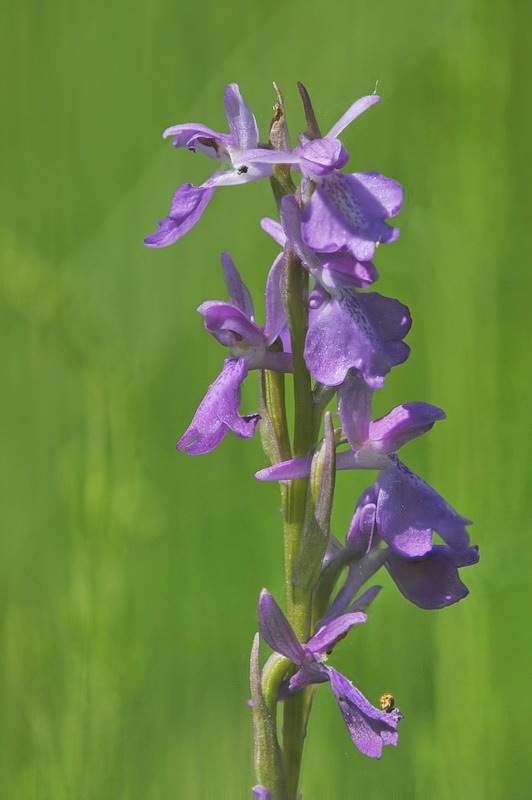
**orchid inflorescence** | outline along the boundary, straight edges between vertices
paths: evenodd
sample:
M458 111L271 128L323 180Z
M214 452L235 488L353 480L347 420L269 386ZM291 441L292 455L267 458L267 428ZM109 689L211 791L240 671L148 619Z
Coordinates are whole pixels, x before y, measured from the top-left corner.
M373 260L377 246L395 241L400 231L386 222L400 211L404 194L399 183L375 172L343 173L350 156L339 138L346 126L381 99L375 93L357 100L323 137L307 92L299 85L308 127L292 149L279 89L267 145L260 142L256 120L235 83L226 87L224 102L230 134L195 123L175 125L164 132L175 147L185 147L222 163L201 186L183 185L175 191L169 214L145 241L151 248L173 244L199 221L216 188L270 178L280 219L263 218L261 226L280 248L266 279L264 325L257 324L252 298L228 252L221 259L229 301L206 301L199 308L206 329L229 351L221 372L209 389L176 447L194 455L212 452L230 430L244 440L253 436L258 424L270 465L255 474L259 481L280 481L284 520L286 615L268 590L261 591L258 609L260 637L274 652L260 668L258 634L251 655L251 702L253 710L256 778L254 798L292 800L298 796L300 763L307 722L318 683L329 683L354 745L365 755L380 759L384 745L397 744L401 713L387 694L380 710L372 705L351 682L327 663L330 653L352 628L367 621L367 610L382 587L368 584L383 567L406 599L423 610L449 606L468 595L458 569L478 563L478 548L469 545L468 521L400 460L397 452L406 443L430 430L445 414L440 408L423 402L409 402L396 407L379 419L372 420L372 393L383 387L386 375L410 356L404 340L412 324L408 308L397 300L367 290L379 278ZM377 479L360 495L343 545L330 531L336 470L377 470ZM241 386L251 370L260 370L259 413L239 414ZM285 375L292 374L294 385L293 431L290 436L284 396ZM277 735L277 704L284 705L283 737ZM335 429L329 405L336 399L340 425Z

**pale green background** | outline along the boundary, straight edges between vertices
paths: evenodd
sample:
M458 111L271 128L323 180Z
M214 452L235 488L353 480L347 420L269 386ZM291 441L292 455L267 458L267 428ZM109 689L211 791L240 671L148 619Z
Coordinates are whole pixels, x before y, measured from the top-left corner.
M161 142L165 126L190 120L225 129L221 96L226 82L239 82L265 134L273 103L272 79L284 89L294 132L303 124L294 81L306 82L325 130L353 100L378 88L384 99L345 133L353 170L379 170L406 185L401 240L379 251L380 291L408 303L414 316L410 361L391 375L378 401L378 411L415 398L444 406L449 419L404 452L407 461L475 522L471 536L482 548L481 565L464 573L472 595L458 606L433 614L413 608L387 583L364 630L358 630L334 653L334 665L345 671L374 703L382 691L393 691L405 715L398 749L388 748L381 763L365 759L352 746L328 687L322 687L310 728L304 771L304 800L345 799L517 800L532 797L529 766L530 672L530 332L530 41L531 12L525 2L388 0L254 4L144 2L4 1L2 34L0 231L2 370L0 430L2 507L0 797L9 800L238 800L251 797L252 773L246 665L262 586L281 594L281 550L277 487L255 483L251 474L266 463L258 442L228 437L215 453L198 459L175 453L174 446L220 366L224 351L204 333L196 307L205 299L223 298L219 253L229 249L258 298L275 249L258 228L258 217L274 210L267 183L220 191L195 229L174 247L158 252L142 247L179 183L207 178L212 164ZM339 476L335 531L342 536L364 479L350 473ZM255 410L253 375L246 390L245 410Z

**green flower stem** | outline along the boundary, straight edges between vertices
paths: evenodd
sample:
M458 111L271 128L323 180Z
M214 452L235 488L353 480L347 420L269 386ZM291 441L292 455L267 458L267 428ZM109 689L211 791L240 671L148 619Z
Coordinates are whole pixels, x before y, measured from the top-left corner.
M313 693L307 688L297 693L285 702L283 732L283 750L285 769L287 794L288 800L298 800L298 791L304 743L307 730L307 724Z
M315 446L314 425L314 408L311 381L304 359L304 346L308 325L308 275L295 255L288 250L286 268L286 309L292 344L295 409L293 451L296 458L311 452ZM285 561L285 582L287 605L287 616L299 640L304 643L309 639L312 609L312 590L295 590L294 585L294 574L301 547L306 502L308 478L291 481L285 494L284 515ZM288 800L297 800L303 748L312 693L305 690L286 700L284 709L283 748L287 787Z
M285 374L268 370L263 370L260 377L260 407L261 419L260 428L263 448L272 463L289 460L292 456L286 411L285 394Z
M288 442L284 390L276 378L265 372L262 384L262 396L268 419L270 450L269 455L272 460L285 460L291 457L300 457L312 452L318 439L322 413L326 404L314 403L310 376L304 360L304 347L308 326L308 305L309 281L308 274L294 253L287 249L283 286L287 318L291 337L293 364L294 398L294 431L292 448ZM301 548L306 506L308 479L300 479L281 486L284 523L284 539L286 614L300 642L306 642L310 638L312 611L312 586L304 589L294 587L294 576ZM310 686L284 702L283 735L283 755L288 800L297 800L303 748L314 692ZM264 698L275 720L276 699L281 680L297 668L273 655L265 665L262 682ZM271 183L278 207L284 194L296 192L288 169L284 165L275 168ZM276 446L271 450L272 438Z

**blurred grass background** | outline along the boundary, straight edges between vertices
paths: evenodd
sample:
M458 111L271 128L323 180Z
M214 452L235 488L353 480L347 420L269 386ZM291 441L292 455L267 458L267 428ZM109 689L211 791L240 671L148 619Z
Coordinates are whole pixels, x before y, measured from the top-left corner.
M258 443L229 438L209 457L189 458L173 450L225 354L204 332L195 308L205 299L224 298L218 253L229 249L258 299L275 248L258 229L258 218L274 211L267 183L219 191L192 233L160 253L142 247L180 182L204 180L212 164L163 144L159 134L169 124L195 120L225 130L221 95L227 82L238 81L265 134L274 97L271 80L283 87L293 132L304 126L294 82L305 82L326 131L354 99L379 87L384 101L344 133L352 170L377 170L398 179L407 187L400 242L378 252L379 291L407 302L414 316L410 361L391 375L377 402L380 412L401 401L422 399L445 407L449 419L405 452L407 461L475 523L471 536L482 548L481 566L463 573L472 593L463 603L437 613L420 612L387 585L368 624L335 652L335 661L374 703L382 691L392 691L404 713L399 746L374 763L354 751L328 688L322 688L309 731L303 782L305 800L356 798L517 799L532 797L526 725L530 715L530 436L530 180L525 174L532 134L528 93L531 9L517 0L371 1L233 4L130 0L126 3L28 0L4 4L2 33L1 218L1 537L0 797L10 800L247 799L252 777L247 665L260 588L281 594L281 547L277 487L255 483L251 474L265 463ZM342 536L364 479L340 474L334 531ZM252 375L246 391L246 410L255 410Z

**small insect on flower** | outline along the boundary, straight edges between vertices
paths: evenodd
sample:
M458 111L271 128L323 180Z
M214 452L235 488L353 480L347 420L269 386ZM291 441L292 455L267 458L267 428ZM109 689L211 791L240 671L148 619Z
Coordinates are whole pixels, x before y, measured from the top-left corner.
M240 174L244 174L248 172L248 167L244 165L241 165L237 170L237 172L240 176Z
M387 693L384 694L379 697L379 701L382 709L386 712L390 712L394 709L395 705L394 695Z

